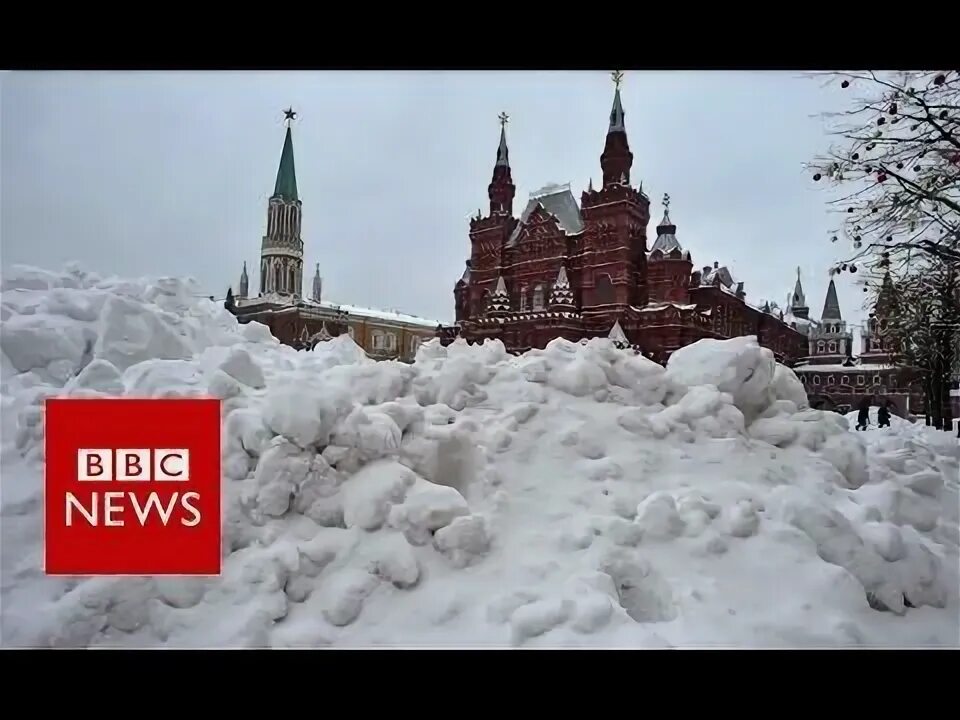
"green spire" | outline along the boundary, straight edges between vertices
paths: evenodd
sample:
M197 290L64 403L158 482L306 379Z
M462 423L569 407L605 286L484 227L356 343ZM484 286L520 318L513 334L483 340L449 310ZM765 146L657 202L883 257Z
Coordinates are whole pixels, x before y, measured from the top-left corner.
M279 166L273 196L278 197L288 202L297 201L298 198L291 130L288 124Z

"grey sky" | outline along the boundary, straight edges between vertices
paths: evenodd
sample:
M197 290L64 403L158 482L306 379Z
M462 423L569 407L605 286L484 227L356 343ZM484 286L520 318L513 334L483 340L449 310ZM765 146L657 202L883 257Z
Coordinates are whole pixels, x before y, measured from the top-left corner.
M26 263L57 269L72 259L104 275L193 275L210 294L223 295L246 259L256 288L259 250L283 139L283 108L291 105L300 113L293 132L306 250L305 292L319 262L326 299L406 312L449 322L453 314L452 288L469 254L468 219L479 207L484 213L499 133L498 112L509 112L508 138L518 214L529 193L550 182L570 182L576 195L601 174L599 163L614 89L606 72L473 72L201 72L13 73L0 78L0 226L3 264ZM696 268L720 260L745 284L749 301L785 300L799 264L813 315L819 317L828 280L827 267L846 248L827 239L838 218L827 212L825 191L811 181L801 166L829 144L818 112L842 107L843 96L790 72L645 72L626 72L622 94L634 163L632 177L652 199L648 246L662 212L660 197L669 191L679 240L692 253ZM845 318L861 320L863 292L845 275L837 283Z

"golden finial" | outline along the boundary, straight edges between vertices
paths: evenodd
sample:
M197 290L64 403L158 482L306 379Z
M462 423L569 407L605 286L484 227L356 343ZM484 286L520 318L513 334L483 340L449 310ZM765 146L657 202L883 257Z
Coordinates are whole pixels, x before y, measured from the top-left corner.
M506 112L501 112L498 117L500 121L501 127L505 127L505 126L509 121L509 117Z
M668 193L664 193L663 200L663 204L665 211L668 211L670 203L670 197Z
M611 75L617 89L619 89L624 75L622 71L615 70Z

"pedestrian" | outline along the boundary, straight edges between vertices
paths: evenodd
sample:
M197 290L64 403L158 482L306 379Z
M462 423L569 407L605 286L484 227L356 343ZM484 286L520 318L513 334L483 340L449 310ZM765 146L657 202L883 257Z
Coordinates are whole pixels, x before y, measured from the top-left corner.
M859 431L865 431L869 424L869 419L870 403L868 398L863 398L860 404L858 416L858 422L856 428Z
M890 414L888 406L889 405L889 401L881 405L878 410L878 428L890 427Z

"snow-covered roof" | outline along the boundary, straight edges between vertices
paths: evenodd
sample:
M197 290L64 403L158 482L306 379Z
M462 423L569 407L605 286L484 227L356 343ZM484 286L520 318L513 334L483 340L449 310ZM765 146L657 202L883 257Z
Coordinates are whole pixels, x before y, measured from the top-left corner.
M583 231L584 225L579 206L576 201L568 183L562 185L550 184L531 194L530 199L520 217L520 221L511 234L506 244L509 247L514 245L524 226L538 206L542 206L546 212L556 217L560 228L568 235L577 234Z
M731 289L735 286L735 282L729 270L726 266L713 267L705 274L701 277L701 286L713 284L715 279L719 277L721 287Z
M889 364L876 364L866 363L850 365L834 364L823 364L821 365L808 363L804 363L793 367L794 371L840 372L851 372L862 373L874 371L885 371L898 369L898 366Z
M327 300L323 300L318 303L314 301L304 301L304 305L316 307L333 311L341 311L354 316L371 318L401 324L416 325L433 329L442 324L438 321L420 317L396 311L387 311L346 304L338 304Z
M685 304L668 301L652 301L647 303L647 305L642 308L631 306L636 312L657 312L672 307L681 310L689 311L697 308L697 304Z

